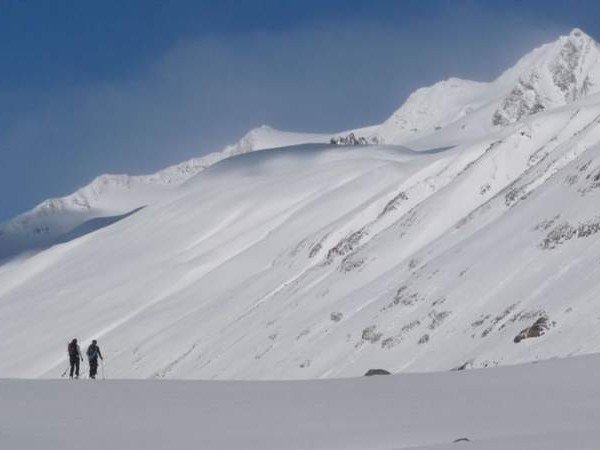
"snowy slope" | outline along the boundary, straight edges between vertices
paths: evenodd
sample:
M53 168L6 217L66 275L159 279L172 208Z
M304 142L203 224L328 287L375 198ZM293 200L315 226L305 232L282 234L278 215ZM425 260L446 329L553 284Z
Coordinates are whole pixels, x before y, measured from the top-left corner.
M288 142L290 146L255 152L257 141L237 150L183 182L170 183L168 196L153 196L147 207L117 222L24 259L0 264L0 377L54 377L63 372L66 341L75 335L86 341L98 337L111 360L111 372L118 377L258 379L356 376L375 366L398 372L494 366L599 351L600 276L600 93L595 93L598 85L597 43L577 29L569 35L531 52L491 84L451 80L415 93L399 111L407 121L382 125L396 145L343 146L324 144L293 145L308 139L324 141L324 136L285 135L264 128L266 147ZM523 80L534 80L531 91L515 94ZM527 107L537 94L543 107ZM354 133L375 133L373 126ZM514 343L522 332L530 337Z
M110 227L46 251L23 262L0 266L1 306L0 373L7 376L58 376L64 364L64 336L55 329L87 339L99 336L112 359L114 374L120 377L291 378L357 375L376 365L393 370L445 370L463 365L483 366L598 350L600 340L584 338L594 334L596 307L591 301L598 292L596 214L599 193L595 179L600 167L599 99L578 105L577 115L570 108L539 114L480 143L429 153L390 147L301 146L242 155L220 162L180 187L176 199L153 205ZM544 337L515 344L512 338L540 317L548 317L551 328ZM544 239L555 234L562 243L555 248L543 248ZM577 231L563 239L560 233L565 222ZM589 224L589 234L577 238L579 225ZM30 338L33 327L41 338Z
M450 450L462 449L485 450L595 450L599 446L600 390L596 375L600 370L600 358L593 356L496 369L355 379L284 382L80 381L0 380L0 442L3 448L12 450L147 449L254 449L258 450L305 449L393 449Z
M263 125L247 133L238 143L226 147L222 150L169 167L154 174L138 176L120 175L102 175L93 180L90 184L65 197L46 200L32 210L0 225L0 262L10 257L47 247L61 241L65 234L93 219L104 217L118 217L140 208L159 201L170 196L174 188L211 165L226 158L252 151L310 142L325 142L329 140L328 136L316 134L284 132Z
M189 160L148 176L102 175L87 186L66 197L47 200L33 209L0 226L0 261L27 251L46 247L60 241L60 236L92 219L100 217L116 217L161 200L171 195L172 187L180 184L209 166L225 158L252 151L308 143L325 143L333 137L341 142L353 143L358 140L366 143L407 145L411 148L421 150L458 144L480 139L493 132L499 127L514 123L532 114L567 104L600 90L600 48L594 40L579 29L574 29L570 34L534 50L495 80L487 83L452 78L418 90L383 124L331 134L315 134L284 132L265 126L252 130L237 143L217 152Z

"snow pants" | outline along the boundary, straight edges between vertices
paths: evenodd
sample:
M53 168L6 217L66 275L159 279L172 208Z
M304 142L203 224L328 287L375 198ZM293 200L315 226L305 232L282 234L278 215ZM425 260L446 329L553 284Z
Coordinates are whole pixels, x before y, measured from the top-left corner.
M92 359L89 359L89 376L91 379L95 379L96 373L97 375L98 363L98 359L96 358Z
M70 377L72 378L75 372L76 377L79 377L80 367L80 359L77 355L76 357L70 356Z

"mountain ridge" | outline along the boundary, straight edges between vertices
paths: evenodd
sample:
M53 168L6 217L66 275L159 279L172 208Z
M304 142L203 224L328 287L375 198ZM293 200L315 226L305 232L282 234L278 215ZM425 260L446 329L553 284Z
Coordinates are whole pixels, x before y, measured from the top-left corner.
M360 145L304 144L260 151L241 151L206 168L175 188L177 192L109 226L0 267L0 376L55 377L64 365L64 339L54 331L62 328L86 340L99 337L111 359L111 371L119 377L250 379L342 377L362 374L374 366L394 371L429 371L488 367L599 351L597 298L600 293L598 254L600 247L600 95L591 88L570 102L540 60L551 61L569 39L533 52L540 77L539 92L549 92L547 107L505 124L493 125L494 112L514 86L502 75L502 91L465 115L459 109L470 106L489 85L451 80L438 85L445 89L458 89L461 102L450 99L449 122L436 131L434 122L423 122L429 132L408 141L410 145ZM349 130L360 138L377 129ZM314 139L327 142L330 135L317 135ZM580 66L597 67L594 58ZM10 342L23 342L17 352ZM37 339L27 338L33 328Z
M440 141L453 145L465 138L465 134L477 137L490 133L495 126L505 126L544 109L561 106L600 89L600 47L592 38L576 27L566 36L561 36L554 42L540 46L521 58L515 65L490 83L451 78L417 90L382 124L339 133L325 134L294 133L276 130L265 125L251 130L235 144L227 146L222 150L176 164L149 175L100 175L89 184L67 196L46 200L29 211L0 224L0 261L20 252L48 246L60 236L90 219L124 214L169 195L168 191L215 163L229 157L251 151L297 144L327 142L335 138L337 143L360 143L408 145L416 149L424 149L421 139L425 138L427 147L432 145L432 135L442 134ZM117 190L118 198L109 195L110 201L103 201L103 192ZM447 134L454 134L455 138L448 141Z

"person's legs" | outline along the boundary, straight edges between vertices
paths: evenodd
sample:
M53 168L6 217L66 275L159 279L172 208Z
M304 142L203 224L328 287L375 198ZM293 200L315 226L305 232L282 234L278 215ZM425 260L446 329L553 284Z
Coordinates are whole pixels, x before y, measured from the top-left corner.
M71 357L70 360L70 378L72 378L74 373L75 365L76 361L75 359Z
M89 361L90 371L90 378L94 380L97 373L98 361L97 359L93 359Z
M76 378L79 378L80 368L80 360L81 359L77 358L75 360L75 368Z

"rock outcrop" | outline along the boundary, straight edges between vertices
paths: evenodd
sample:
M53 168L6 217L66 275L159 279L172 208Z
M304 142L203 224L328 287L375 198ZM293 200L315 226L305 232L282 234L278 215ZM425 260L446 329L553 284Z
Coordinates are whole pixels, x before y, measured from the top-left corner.
M514 338L514 342L517 343L521 342L524 339L530 338L539 337L545 334L549 327L548 320L546 317L540 317L532 326L528 327L523 330Z
M383 369L369 369L365 374L364 376L369 376L386 375L390 375L392 374L388 371Z

